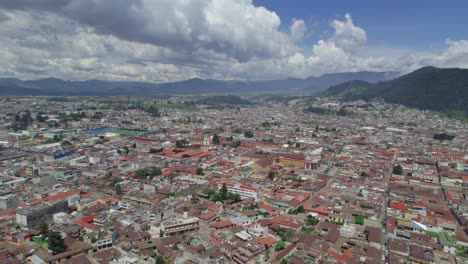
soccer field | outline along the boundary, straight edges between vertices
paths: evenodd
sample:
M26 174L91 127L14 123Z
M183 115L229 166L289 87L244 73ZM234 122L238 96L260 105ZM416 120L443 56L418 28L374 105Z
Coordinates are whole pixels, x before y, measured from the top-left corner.
M110 133L114 133L123 135L134 136L140 135L144 133L143 131L127 130L110 130L105 132Z

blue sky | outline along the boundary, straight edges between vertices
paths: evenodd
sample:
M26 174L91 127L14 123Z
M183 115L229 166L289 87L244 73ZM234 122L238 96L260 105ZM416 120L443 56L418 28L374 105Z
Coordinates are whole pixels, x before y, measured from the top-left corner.
M310 31L304 40L306 44L314 43L318 40L324 38L324 34L331 34L328 24L334 19L341 19L345 13L351 14L354 23L366 31L368 39L368 46L382 46L414 50L440 49L445 47L445 39L466 39L468 35L468 1L464 0L445 1L429 0L393 0L389 1L367 0L329 0L325 1L303 0L254 0L255 5L264 7L278 14L282 21L282 26L286 26L294 18L304 20Z

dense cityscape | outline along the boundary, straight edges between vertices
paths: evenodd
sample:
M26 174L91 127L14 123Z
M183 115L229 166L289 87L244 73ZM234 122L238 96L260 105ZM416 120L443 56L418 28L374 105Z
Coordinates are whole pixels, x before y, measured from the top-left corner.
M237 0L0 0L0 264L468 264L468 0L383 1Z
M11 263L177 263L464 263L468 258L467 213L467 185L468 179L467 126L460 121L436 115L432 112L386 103L381 100L341 102L329 97L263 96L244 98L235 96L189 97L160 96L156 97L7 97L0 99L1 186L0 203L0 263Z

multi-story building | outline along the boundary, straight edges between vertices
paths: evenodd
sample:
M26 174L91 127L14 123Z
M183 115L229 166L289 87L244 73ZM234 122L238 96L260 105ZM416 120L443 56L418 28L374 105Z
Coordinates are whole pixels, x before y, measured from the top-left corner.
M164 233L165 236L170 236L177 235L194 231L197 231L199 228L199 219L194 217L187 217L187 214L185 213L183 218L178 218L174 217L162 223L160 228Z
M47 221L53 219L53 215L60 212L68 212L68 200L59 200L59 201L47 202L37 205L19 210L16 213L16 222L21 225L29 227L40 225L42 221Z
M0 190L0 209L7 209L15 207L17 207L19 202L16 194L12 193L11 189L6 187L1 187Z
M235 194L239 194L242 200L243 199L249 198L253 198L256 200L260 199L259 198L259 189L257 188L252 187L243 185L230 183L226 183L226 188L227 186L228 192ZM218 184L218 189L222 189L223 183Z

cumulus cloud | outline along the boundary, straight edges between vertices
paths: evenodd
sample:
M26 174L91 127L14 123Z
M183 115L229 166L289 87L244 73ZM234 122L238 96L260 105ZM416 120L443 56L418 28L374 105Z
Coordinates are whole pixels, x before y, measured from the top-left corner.
M291 37L294 42L298 42L302 40L306 31L307 31L307 28L303 20L299 19L293 19L292 24L290 28L290 33Z
M0 67L0 77L15 77L23 79L34 79L52 76L65 79L134 80L156 82L177 81L195 77L222 79L246 79L250 80L316 76L324 73L367 70L374 71L399 71L406 72L428 65L443 67L468 67L468 40L447 40L447 49L437 53L416 53L400 58L364 56L362 50L366 48L367 34L362 28L355 24L348 13L341 19L334 20L328 25L334 30L330 36L307 46L301 42L308 28L302 19L292 19L289 29L282 31L281 20L278 15L262 7L254 6L251 0L77 0L1 0L0 5L0 56L2 60Z
M345 14L345 21L333 20L330 25L335 31L333 35L330 39L331 42L335 43L336 46L348 52L354 52L362 47L366 44L367 40L366 32L362 28L355 26L353 22L350 14Z
M48 12L60 15L74 20L81 24L89 26L98 34L111 35L123 40L165 47L177 48L179 52L190 53L202 50L211 50L228 56L241 61L247 61L253 57L267 58L291 55L295 52L295 46L289 36L279 30L281 20L276 14L262 7L257 7L253 5L251 0L196 0L192 1L178 0L103 0L99 1L91 0L63 0L57 1L8 0L0 2L0 7L11 10L27 10Z

